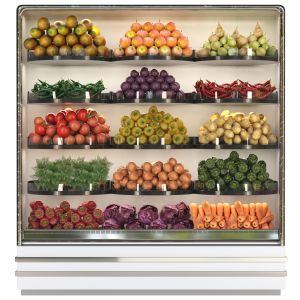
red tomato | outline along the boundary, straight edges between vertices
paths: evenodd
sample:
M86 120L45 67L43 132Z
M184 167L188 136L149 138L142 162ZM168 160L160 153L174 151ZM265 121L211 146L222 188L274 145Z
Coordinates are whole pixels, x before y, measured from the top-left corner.
M41 117L36 117L34 120L34 124L37 125L43 124L44 123L44 119Z
M99 115L98 118L98 122L101 124L105 124L105 120L106 121L104 117L105 116Z
M52 140L50 136L46 135L45 135L42 140L43 144L47 145L50 144L51 144Z
M91 127L95 127L98 123L98 121L97 117L93 116L91 117L87 120L87 124Z
M102 125L98 124L93 128L93 133L96 134L101 133L101 126Z
M45 118L47 122L47 123L52 124L56 124L55 116L56 115L52 113L48 113Z
M62 125L58 127L57 130L57 135L58 133L59 137L63 137L64 138L68 137L70 133L70 129L66 126L64 125Z
M46 131L46 135L50 137L53 137L55 135L56 131L56 126L52 125L48 125Z
M73 120L76 120L76 114L75 112L70 110L71 111L68 111L65 117L66 121L69 122Z
M70 135L65 138L64 139L64 144L69 145L73 145L75 142L75 137L71 135Z
M30 133L29 138L31 143L35 144L39 144L40 143L42 139L41 136L35 133Z
M108 142L109 140L109 135L104 133L100 133L96 135L97 139L97 143L100 144L104 144Z
M55 119L56 124L57 122L64 119L65 115L63 112L60 112L56 114Z
M84 123L81 127L79 131L79 133L85 136L86 135L90 132L90 128L88 124Z
M84 144L85 140L85 137L81 134L76 134L75 136L75 140L76 144Z
M72 119L69 123L69 126L71 130L75 132L79 131L79 130L81 126L79 121L75 119L73 121ZM76 116L75 117L76 119Z
M88 115L89 117L96 116L97 118L98 114L95 110L88 110Z
M94 144L96 142L96 138L95 135L91 134L87 135L85 138L86 144Z
M64 126L68 125L67 124L66 120L64 119L62 119L58 121L56 125L57 125L57 128L63 125Z
M104 133L109 133L110 131L110 127L106 124L101 124L103 125L99 125L101 129L101 131L99 132Z
M46 133L46 126L39 124L40 125L35 125L35 133L41 136L44 136Z
M83 122L86 122L87 120L87 110L85 109L81 109L77 111L77 119Z

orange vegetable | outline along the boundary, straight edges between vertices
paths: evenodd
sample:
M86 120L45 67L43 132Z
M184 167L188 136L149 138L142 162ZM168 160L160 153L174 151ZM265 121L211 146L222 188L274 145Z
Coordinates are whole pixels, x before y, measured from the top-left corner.
M263 217L267 215L266 214L268 210L268 204L265 202L262 203Z
M223 213L224 213L223 209L223 205L222 203L218 203L217 206L217 214L215 218L216 221L219 222L224 218Z
M250 208L249 209L249 204L243 204L243 208L244 214L246 218L249 216Z
M205 214L205 217L204 218L205 222L209 223L213 218L211 210L211 207L209 203L207 202L209 201L205 201L202 206Z
M265 216L266 217L263 217L259 223L259 225L261 225L265 223L268 223L272 221L274 217L271 212L269 208Z
M229 218L228 223L228 228L231 229L237 229L237 216L233 213L232 213ZM234 210L234 207L233 208Z
M237 225L238 228L240 229L244 227L244 223L242 222L238 222Z
M250 229L250 227L252 227L250 222L251 221L247 220L244 222L244 228L246 229Z
M263 212L262 204L261 203L257 203L255 204L256 206L256 215L259 222L260 222L264 215Z
M254 220L251 225L254 227L252 228L259 228L258 220Z
M222 228L226 227L226 222L223 218L220 222L218 222L219 227Z
M197 206L198 210L198 214L197 217L194 222L194 227L195 227L199 229L203 228L204 226L204 214L203 209L201 204ZM202 228L198 228L199 226Z
M198 205L195 203L190 203L190 211L193 222L195 221L198 215Z
M267 225L269 225L269 229L274 229L274 226L273 222L271 222Z
M205 222L201 221L195 225L197 226L193 228L200 229L204 229L204 223Z
M249 221L252 222L256 219L256 207L255 203L250 203L249 206Z
M237 213L234 205L231 205L230 207L231 215L233 215L237 220Z
M269 228L269 227L267 223L263 223L265 224L262 224L261 229L266 230L270 229Z
M228 223L229 218L231 213L230 211L230 207L228 203L224 203L223 206L224 212L224 216L227 223Z
M240 201L236 201L234 204L234 207L238 215L238 222L242 223L243 222L245 221L245 215L244 217L243 207Z
M210 223L210 228L215 229L218 225L218 223L214 220L213 219Z
M210 222L206 222L205 221L204 226L206 229L210 228Z
M202 205L200 203L198 206L198 216L202 217L201 218L201 220L203 220L205 215L203 209Z

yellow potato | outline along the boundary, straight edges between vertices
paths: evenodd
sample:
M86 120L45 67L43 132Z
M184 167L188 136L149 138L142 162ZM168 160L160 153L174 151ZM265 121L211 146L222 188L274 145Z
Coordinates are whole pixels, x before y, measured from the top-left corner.
M235 135L233 139L233 143L236 144L240 144L242 140L241 139L240 135Z
M234 134L232 130L225 130L224 135L226 138L232 139L234 136Z
M240 136L242 141L247 141L245 140L249 139L249 133L244 129L242 129L240 133Z
M242 119L241 123L241 127L245 129L248 129L251 124L248 118L246 117Z
M226 131L222 128L218 128L216 132L217 137L222 137L224 135L224 131Z
M232 132L233 130L234 134L239 134L241 132L241 128L240 125L236 125L232 127Z
M257 140L250 138L249 141L250 144L253 145L257 145L258 144L258 140Z
M255 129L253 132L251 137L253 138L251 139L259 140L261 136L262 132L262 130L260 129Z
M232 145L233 144L233 140L230 138L224 137L224 142L229 145Z
M259 139L259 144L264 145L268 145L269 143L268 139L265 135L261 135L261 137Z
M254 129L258 129L261 128L261 124L258 122L254 123L252 125Z

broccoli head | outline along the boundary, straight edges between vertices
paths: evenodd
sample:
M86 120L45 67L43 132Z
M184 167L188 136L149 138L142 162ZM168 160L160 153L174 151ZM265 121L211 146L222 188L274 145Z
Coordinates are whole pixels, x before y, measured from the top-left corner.
M220 170L225 168L225 161L222 159L218 159L216 163L216 167L220 169Z
M266 171L266 165L265 161L261 160L259 162L258 160L258 165L259 165L262 171Z
M218 185L219 183L220 189L220 190L224 189L226 186L225 181L221 178L220 177L217 181Z
M232 151L229 156L229 159L233 161L237 161L239 158L239 153L238 155L237 151Z
M269 179L267 179L264 183L264 188L267 190L273 191L276 190L277 186L277 182L273 180Z
M249 172L247 175L247 180L251 183L255 181L256 179L256 174L252 172Z
M236 180L232 180L229 185L230 189L235 190L237 190L239 188L239 184Z
M205 167L209 169L213 169L215 166L215 160L212 158L210 158L206 160Z
M249 155L247 159L248 163L251 165L256 164L258 160L258 157L254 154L249 154Z
M207 182L205 181L209 180L210 176L209 175L206 171L201 171L203 172L199 172L198 175L198 180L201 182Z
M256 163L252 165L251 170L253 173L258 174L261 170L260 165L259 167L258 163Z
M252 183L252 187L255 192L257 192L261 190L262 188L262 183L260 181L256 180Z
M201 168L206 166L206 161L204 160L200 161L198 164L198 168Z
M242 173L247 173L248 169L248 165L244 162L240 162L238 165L238 171Z
M257 175L257 179L262 182L265 182L268 178L269 180L269 173L263 171L263 172L258 173Z
M223 178L224 182L228 184L231 182L232 178L232 177L230 174L226 174Z
M223 176L227 174L228 174L228 170L225 168L221 169L220 170L220 175Z
M236 172L234 176L236 181L241 182L245 179L245 175L244 174L240 172Z
M210 190L214 190L216 187L216 182L212 179L208 179L210 180L206 181L205 185L206 189Z
M215 167L216 168L214 168L210 170L210 174L212 178L217 179L220 175L220 170L219 169Z

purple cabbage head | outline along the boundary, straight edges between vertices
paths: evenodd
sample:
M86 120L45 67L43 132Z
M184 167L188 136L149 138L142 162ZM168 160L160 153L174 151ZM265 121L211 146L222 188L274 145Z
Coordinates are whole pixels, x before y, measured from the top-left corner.
M103 229L121 229L122 227L122 225L118 223L116 219L112 218L108 218L110 219L105 220L102 226Z
M178 219L181 220L189 220L190 216L190 211L189 206L188 206L183 202L181 202L177 204L176 207L178 210Z
M171 225L171 229L177 230L188 229L193 229L193 222L190 220L184 220L180 221L176 223Z
M151 90L156 91L160 89L160 83L156 82L153 82L153 84L152 82L150 86Z
M143 205L139 211L138 216L138 220L144 225L149 225L150 223L158 218L158 209L155 207L151 205Z
M170 84L174 83L175 82L175 78L171 75L167 75L169 76L166 76L165 81Z
M143 224L139 222L140 221L136 219L126 225L126 229L129 230L136 230L145 229L144 225Z
M156 77L160 74L159 73L157 69L153 69L150 71L150 75Z
M144 83L145 82L145 78L143 76L139 75L136 79L136 82L140 84Z
M165 82L161 83L161 89L165 91L167 91L169 88L169 84Z
M155 80L154 76L149 75L151 76L146 77L146 81L147 83L151 83L155 81Z
M179 212L177 207L175 206L177 205L167 205L163 207L160 213L160 219L166 224L173 224L177 222L178 222L178 216Z
M106 220L110 219L114 219L121 225L123 225L125 221L122 215L121 213L120 215L120 206L116 204L112 204L108 206L107 206L105 210L104 211L104 219Z
M167 229L168 226L160 219L155 219L157 220L152 221L149 226L149 229L161 229L159 230Z
M120 214L122 217L124 221L124 223L128 223L135 219L136 215L136 208L134 206L130 205L127 205L125 204L120 206Z
M168 72L166 70L162 70L160 73L160 76L163 77L164 77L168 76Z
M163 77L161 76L157 77L155 80L157 81L155 82L163 83L165 81Z
M134 82L134 80L135 82L134 77L130 77L132 76L126 78L126 82L130 83L130 84Z
M145 92L147 92L150 88L149 84L147 83L143 83L141 84L140 85L140 89L141 89Z
M148 68L144 67L143 67L140 72L140 76L141 75L145 77L147 77L149 75L149 71Z
M121 85L121 90L124 92L129 89L130 89L130 83L126 82L123 82Z
M139 72L135 70L132 70L130 74L130 76L135 77L137 77L139 74Z
M139 84L137 82L133 82L131 85L131 89L135 91L139 90Z

